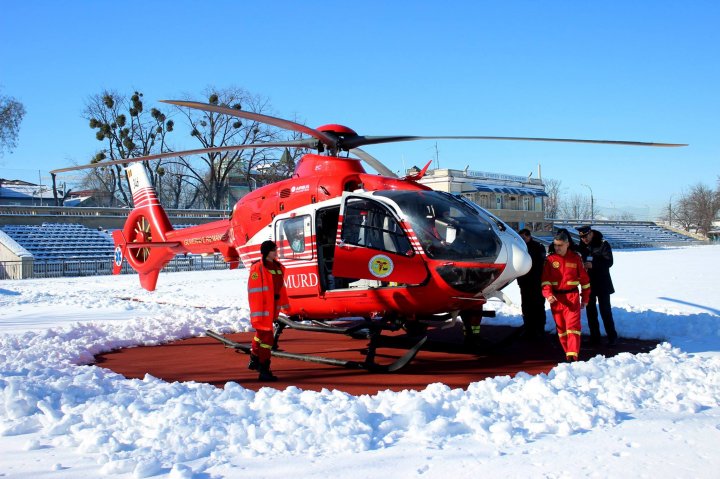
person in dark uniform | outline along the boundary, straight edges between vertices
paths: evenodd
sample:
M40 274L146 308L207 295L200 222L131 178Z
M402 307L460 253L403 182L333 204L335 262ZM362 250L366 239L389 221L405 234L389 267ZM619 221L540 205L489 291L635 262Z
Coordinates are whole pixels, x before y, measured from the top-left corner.
M615 292L610 273L610 269L613 264L613 257L611 245L604 239L602 233L587 226L577 227L581 240L578 251L582 257L584 265L589 274L591 285L591 294L586 312L590 331L590 344L600 344L600 327L598 319L598 306L607 338L608 346L615 346L618 336L615 328L610 299L610 295Z
M540 338L544 336L545 332L546 317L545 308L545 299L542 293L541 281L546 255L545 247L533 238L529 229L520 229L519 234L525 242L532 261L532 265L530 271L517 279L521 294L522 311L524 327L523 336L530 338Z

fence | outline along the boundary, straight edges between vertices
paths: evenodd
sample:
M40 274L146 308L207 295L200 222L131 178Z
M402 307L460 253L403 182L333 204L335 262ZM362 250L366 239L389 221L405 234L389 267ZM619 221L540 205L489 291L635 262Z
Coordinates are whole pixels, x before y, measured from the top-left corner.
M19 261L0 261L0 280L26 278L44 278L90 276L108 275L112 273L112 259L100 260L74 260L44 261L34 261L34 263L23 263ZM206 257L198 255L189 255L187 256L178 256L173 259L163 268L163 272L173 272L211 270L218 270L227 269L228 265L223 259L221 255L215 255ZM135 273L133 269L125 262L121 270L121 274Z

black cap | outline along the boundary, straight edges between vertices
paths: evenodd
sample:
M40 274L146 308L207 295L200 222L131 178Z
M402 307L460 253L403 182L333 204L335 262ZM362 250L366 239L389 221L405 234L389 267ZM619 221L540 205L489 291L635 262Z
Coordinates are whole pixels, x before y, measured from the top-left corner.
M265 240L261 245L261 254L263 259L266 259L268 253L277 249L277 246L273 241L269 240Z
M591 225L583 225L585 226L576 227L576 229L579 233L581 235L585 235L590 233L591 229Z

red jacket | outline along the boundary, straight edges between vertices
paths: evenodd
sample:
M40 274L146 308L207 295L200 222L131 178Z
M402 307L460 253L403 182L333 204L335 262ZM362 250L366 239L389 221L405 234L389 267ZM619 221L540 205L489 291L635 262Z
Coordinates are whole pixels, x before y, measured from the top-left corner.
M252 263L249 273L248 286L248 297L250 309L250 318L252 326L257 330L273 331L273 322L278 316L280 309L288 309L289 303L285 287L283 281L278 282L283 285L276 292L272 277L278 273L284 279L285 268L279 263L275 262L272 269L265 267L262 260Z
M541 283L543 296L547 298L554 294L560 301L564 295L573 290L576 292L579 285L581 289L582 303L587 304L589 300L590 292L590 282L589 277L583 265L581 256L572 251L568 251L565 256L561 256L555 253L548 256L544 266Z

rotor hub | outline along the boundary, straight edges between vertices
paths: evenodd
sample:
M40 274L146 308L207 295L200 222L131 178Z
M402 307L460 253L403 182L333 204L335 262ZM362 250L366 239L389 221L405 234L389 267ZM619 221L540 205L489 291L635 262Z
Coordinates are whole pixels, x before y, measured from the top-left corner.
M326 133L332 133L338 136L346 137L353 136L359 136L353 129L342 125L336 124L329 124L315 128L319 131Z

